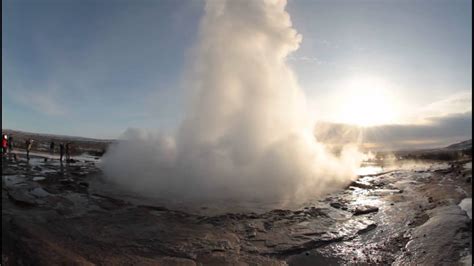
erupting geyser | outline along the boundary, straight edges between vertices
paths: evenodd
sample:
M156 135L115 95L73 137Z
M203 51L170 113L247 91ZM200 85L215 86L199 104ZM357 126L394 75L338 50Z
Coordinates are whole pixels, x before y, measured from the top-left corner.
M193 61L186 72L186 82L189 92L189 109L175 136L166 136L139 130L128 130L119 143L111 147L103 159L103 169L110 180L131 190L150 195L183 199L218 198L272 200L299 202L339 188L351 181L362 157L355 149L347 148L338 156L328 153L323 144L317 142L313 134L314 122L308 111L303 94L292 71L285 62L287 55L297 49L302 38L292 27L289 14L285 10L286 0L245 1L217 0L206 2L197 43L195 47Z

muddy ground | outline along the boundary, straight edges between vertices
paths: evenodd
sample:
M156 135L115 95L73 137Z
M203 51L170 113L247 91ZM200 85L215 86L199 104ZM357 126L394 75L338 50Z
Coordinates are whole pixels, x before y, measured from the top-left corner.
M344 190L298 208L251 211L213 213L204 205L194 211L119 196L103 189L104 183L96 161L90 158L82 158L74 162L61 164L58 160L46 160L40 155L36 155L28 162L20 153L16 159L6 158L2 160L2 265L87 265L91 264L108 265L337 265L345 264L442 265L470 265L470 256L472 252L470 208L472 173L470 160L404 165L375 174L362 176Z

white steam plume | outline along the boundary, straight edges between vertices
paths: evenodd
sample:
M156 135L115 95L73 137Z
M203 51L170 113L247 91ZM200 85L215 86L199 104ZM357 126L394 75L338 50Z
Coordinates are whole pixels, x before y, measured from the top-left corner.
M313 133L314 122L309 115L304 95L285 59L290 53L298 48L302 38L292 27L289 14L285 11L286 1L280 0L257 1L253 0L216 0L206 2L204 16L201 21L200 30L193 60L186 78L189 91L190 108L176 135L171 137L138 130L128 130L121 141L107 152L103 160L103 167L109 179L132 190L149 195L187 199L221 198L272 200L300 202L341 187L352 179L361 157L355 149L347 148L337 157L327 152L324 146L316 141Z

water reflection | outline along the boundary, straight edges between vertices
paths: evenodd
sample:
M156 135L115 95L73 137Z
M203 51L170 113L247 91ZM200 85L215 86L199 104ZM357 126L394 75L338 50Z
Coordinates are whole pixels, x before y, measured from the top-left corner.
M361 176L368 175L372 175L380 173L383 171L383 167L375 165L362 165L356 172L357 175Z

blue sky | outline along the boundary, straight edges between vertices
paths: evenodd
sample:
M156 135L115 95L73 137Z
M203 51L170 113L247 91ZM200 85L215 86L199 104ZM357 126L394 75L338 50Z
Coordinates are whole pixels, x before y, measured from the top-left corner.
M313 99L321 99L318 104L324 104L327 92L337 91L339 83L347 77L362 75L380 77L390 82L400 99L408 109L426 105L462 91L471 91L472 49L472 20L471 1L456 0L452 1L337 1L325 1L301 0L289 5L288 9L296 29L303 34L303 42L300 48L295 54L293 64L302 85Z
M173 110L179 99L179 81L187 51L193 42L202 10L198 2L171 1L3 1L3 87L2 96L4 127L16 128L34 131L104 137L115 137L129 126L142 127L167 127L176 120L176 114ZM151 116L157 110L161 117Z
M3 0L2 5L2 88L2 127L29 131L105 138L118 137L127 127L174 129L183 112L181 77L198 29L199 20L203 13L203 1L147 0L128 1L16 0ZM338 99L348 91L344 84L359 77L381 80L390 88L390 97L397 106L397 123L413 123L414 116L442 116L468 112L470 116L472 68L471 1L466 0L438 1L339 1L295 0L289 2L287 9L297 31L303 35L301 47L288 58L318 118L330 121L337 121ZM463 136L472 134L464 129Z

